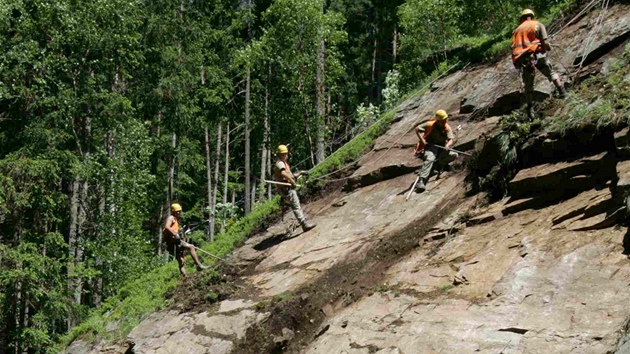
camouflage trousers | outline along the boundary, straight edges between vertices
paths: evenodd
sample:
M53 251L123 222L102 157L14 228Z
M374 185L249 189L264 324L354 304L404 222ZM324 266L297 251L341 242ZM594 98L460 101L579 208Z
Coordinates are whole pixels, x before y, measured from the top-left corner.
M529 105L533 102L534 98L535 70L538 69L548 80L553 82L559 78L558 74L554 71L551 63L547 57L547 53L536 53L529 55L524 55L517 61L516 65L521 73L521 76L524 87L526 103Z
M305 222L305 216L303 212L301 207L299 198L295 189L285 189L281 191L283 203L291 208L297 220L302 224Z
M435 146L430 145L425 148L423 157L424 163L419 173L419 177L426 181L430 175L433 166L436 162L442 166L444 166L453 161L458 157L458 154L452 151L447 151L439 148Z

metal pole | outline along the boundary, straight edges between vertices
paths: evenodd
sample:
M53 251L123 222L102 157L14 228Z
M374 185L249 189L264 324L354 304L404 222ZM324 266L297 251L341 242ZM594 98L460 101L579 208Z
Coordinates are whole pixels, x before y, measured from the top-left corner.
M417 184L420 178L420 176L418 176L415 181L413 185L406 198L406 202L409 199L415 188L415 187Z
M293 185L289 183L273 181L265 180L263 181L266 183L278 185L292 187ZM294 185L297 187L301 187L301 185L297 184Z
M427 145L436 147L443 150L449 150L463 155L466 156L472 157L472 154L457 150L450 148L452 149L446 149L445 147L433 144L427 144Z
M223 261L225 260L221 258L206 251L193 245L193 247L197 250L202 252L207 255L212 257L221 261Z

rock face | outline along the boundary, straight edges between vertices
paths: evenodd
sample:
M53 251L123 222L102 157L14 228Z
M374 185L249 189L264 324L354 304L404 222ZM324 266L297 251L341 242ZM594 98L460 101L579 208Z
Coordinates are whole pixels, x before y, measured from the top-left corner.
M211 354L228 353L232 351L234 341L243 339L247 330L250 326L267 318L270 314L258 313L249 309L245 309L232 314L211 314L207 312L196 314L178 314L174 312L164 312L155 314L151 316L133 330L128 337L129 347L135 354L162 353L206 353Z
M390 269L382 281L390 288L366 298L345 309L327 323L331 328L310 346L307 353L363 353L358 348L372 348L372 353L477 353L570 353L606 353L616 347L620 330L625 328L630 312L622 303L627 297L625 291L630 275L627 258L619 251L626 230L607 229L588 233L553 228L553 219L582 204L580 197L539 210L528 210L477 226L468 227L442 245L436 255L432 255L423 247Z
M423 164L411 152L417 140L413 128L439 108L452 112L451 127L461 127L455 149L467 151L497 132L500 115L520 106L520 83L508 58L494 66L469 68L439 80L428 93L408 100L399 107L394 125L376 143L373 150L360 160L346 187L305 206L306 212L318 227L306 233L290 232L296 227L292 215L249 240L231 256L235 263L249 270L242 279L245 289L240 298L229 299L199 313L159 312L146 317L122 343L74 341L66 353L264 353L268 352L372 354L415 353L613 353L630 353L630 335L625 335L630 314L628 286L630 279L628 231L616 225L625 218L625 203L630 193L630 161L623 152L628 145L627 131L610 132L611 146L595 147L591 151L576 149L574 140L545 136L533 140L525 152L530 157L510 183L510 197L487 206L482 195L466 197L465 171L458 169L430 179L426 192L405 198L416 177L412 172ZM561 69L578 61L587 66L629 37L630 29L630 5L615 5L595 35L595 45L584 47L581 39L592 29L598 13L589 14L554 37L555 49L551 56ZM541 99L551 94L551 85L537 75L537 94ZM289 302L296 297L295 308L270 307L265 304ZM322 286L309 293L302 290L330 282L336 287Z

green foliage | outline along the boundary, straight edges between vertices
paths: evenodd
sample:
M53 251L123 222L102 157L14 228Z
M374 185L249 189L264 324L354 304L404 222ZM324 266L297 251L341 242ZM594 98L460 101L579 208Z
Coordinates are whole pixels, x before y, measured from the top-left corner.
M630 124L630 115L629 111L630 105L630 45L626 45L623 55L620 59L610 64L604 80L598 77L589 78L580 84L575 93L571 93L568 99L557 102L557 110L561 115L551 117L547 128L548 132L564 135L571 131L582 129L586 127L594 127L598 130L609 128L616 128Z
M383 107L387 110L393 108L395 104L399 101L401 96L400 87L400 73L396 70L392 70L388 72L385 80L386 86L382 93L384 98Z
M107 338L121 338L127 335L141 320L142 316L155 310L164 308L168 305L165 300L165 294L175 289L179 282L179 272L175 262L170 262L150 272L120 288L117 294L107 299L99 309L93 311L89 318L79 326L73 328L61 341L61 349L81 335L85 335L89 338L98 335ZM108 323L114 323L116 328L108 331L106 328Z
M468 178L476 189L486 191L492 199L499 199L508 194L508 184L518 170L519 162L519 152L523 145L532 134L542 126L543 122L539 120L530 121L524 119L525 115L523 111L515 111L514 113L501 117L500 127L502 131L495 137L487 141L481 150L474 153L467 163Z
M552 19L562 17L566 14L574 13L583 2L579 0L533 1L513 1L509 2L497 0L486 1L476 0L408 0L399 8L400 24L404 31L401 41L401 51L402 57L398 65L403 79L401 84L404 89L409 89L415 86L444 61L469 63L487 60L496 60L509 54L512 30L517 26L521 11L525 8L532 8L541 22L550 23ZM547 30L552 34L560 27L550 26Z
M310 173L309 180L315 180L322 176L338 169L347 163L353 161L363 153L373 144L374 140L384 132L391 122L395 114L395 108L382 115L380 119L370 127L354 138L332 154L323 162L315 167ZM322 185L321 183L315 183L308 187L315 188Z
M461 33L458 23L464 9L456 0L407 0L399 9L400 25L407 30L401 41L401 50L416 57L424 58L435 55L440 51L445 51L451 46ZM439 60L435 60L437 65Z

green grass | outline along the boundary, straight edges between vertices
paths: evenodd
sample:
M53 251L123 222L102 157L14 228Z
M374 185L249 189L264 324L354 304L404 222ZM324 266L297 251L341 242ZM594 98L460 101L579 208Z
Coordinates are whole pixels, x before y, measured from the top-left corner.
M573 130L578 130L587 127L595 127L597 131L606 128L615 128L630 125L630 45L625 47L623 56L611 65L605 77L595 76L586 80L564 101L558 101L556 110L561 114L550 117L547 127L547 131L562 136Z

